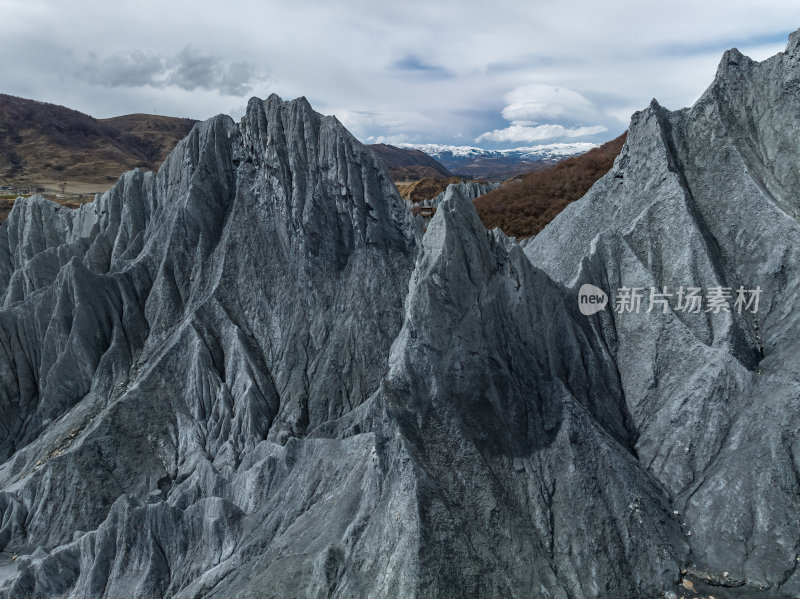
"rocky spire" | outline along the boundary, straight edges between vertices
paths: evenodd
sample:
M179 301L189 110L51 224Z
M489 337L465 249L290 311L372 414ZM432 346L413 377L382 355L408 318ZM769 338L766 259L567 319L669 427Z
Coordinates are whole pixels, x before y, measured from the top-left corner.
M797 58L797 32L784 53L760 63L726 52L714 83L693 107L673 113L655 103L634 115L626 145L611 172L525 246L481 226L466 187L449 189L422 238L381 163L333 118L316 114L305 100L252 99L240 124L223 115L197 125L156 173L128 172L109 192L74 213L38 198L19 200L0 233L0 549L19 555L13 564L0 552L0 598L45 596L318 597L413 596L671 597L681 582L741 587L741 592L797 596L798 481L796 471L798 285ZM759 310L689 312L671 304L664 309L614 312L623 287L675 292L680 287L761 289ZM578 289L588 282L609 293L609 307L587 316L578 309Z

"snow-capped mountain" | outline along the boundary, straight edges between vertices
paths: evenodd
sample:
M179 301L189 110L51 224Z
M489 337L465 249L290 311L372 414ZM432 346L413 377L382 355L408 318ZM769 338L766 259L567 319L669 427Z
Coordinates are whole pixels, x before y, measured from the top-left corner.
M575 142L573 143L559 143L499 150L491 150L469 146L460 146L437 144L415 144L407 143L397 144L400 148L419 150L434 158L454 173L475 178L504 179L526 172L533 171L573 155L581 154L597 146L597 144L586 142Z
M597 146L597 144L588 142L576 142L572 143L555 143L551 144L500 150L491 150L469 146L461 146L438 144L420 144L404 143L396 144L400 147L419 150L437 159L447 158L451 159L483 157L515 157L526 160L533 160L547 158L560 158L583 153Z

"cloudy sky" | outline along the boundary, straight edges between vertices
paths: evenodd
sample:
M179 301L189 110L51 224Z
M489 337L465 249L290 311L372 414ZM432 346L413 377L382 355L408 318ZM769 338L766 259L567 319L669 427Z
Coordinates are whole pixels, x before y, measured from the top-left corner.
M512 0L395 2L357 0L227 1L98 1L0 0L0 92L65 105L99 118L142 112L204 119L222 112L239 118L249 97L276 93L286 99L304 95L319 112L337 115L360 139L370 142L427 142L502 148L566 141L605 141L624 131L631 113L655 98L672 110L692 104L712 80L722 52L732 46L759 60L785 49L787 35L800 26L800 7L796 1L652 2L617 0L613 2Z

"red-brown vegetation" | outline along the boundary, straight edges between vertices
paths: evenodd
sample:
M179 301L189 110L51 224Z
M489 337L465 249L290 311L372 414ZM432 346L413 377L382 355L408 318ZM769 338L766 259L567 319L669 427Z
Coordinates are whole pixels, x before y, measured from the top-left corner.
M486 229L498 227L507 234L521 239L535 235L557 216L568 204L582 197L598 179L610 170L625 141L626 133L584 154L566 159L549 168L510 180L498 189L476 199L475 206Z

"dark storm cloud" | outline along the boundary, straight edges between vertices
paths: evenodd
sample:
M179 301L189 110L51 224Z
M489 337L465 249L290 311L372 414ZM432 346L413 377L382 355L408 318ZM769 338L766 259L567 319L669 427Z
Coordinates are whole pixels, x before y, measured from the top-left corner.
M251 91L253 81L258 73L254 65L246 62L227 63L217 56L203 53L187 46L174 57L169 58L150 52L135 50L117 53L99 60L95 55L90 55L88 63L77 72L78 77L90 83L110 87L136 87L149 86L159 88L167 86L174 86L189 91L200 89L219 92L225 95L242 96Z
M129 52L116 54L99 60L96 55L91 54L88 64L78 71L77 75L90 83L110 87L126 86L133 87L148 85L157 85L162 79L166 69L165 61L163 57L150 53L135 50Z
M185 47L177 56L167 79L168 83L190 91L199 88L209 90L217 90L224 94L237 96L247 94L251 89L251 83L256 75L256 69L252 64L245 62L236 62L228 65L217 57L201 53L190 47Z

